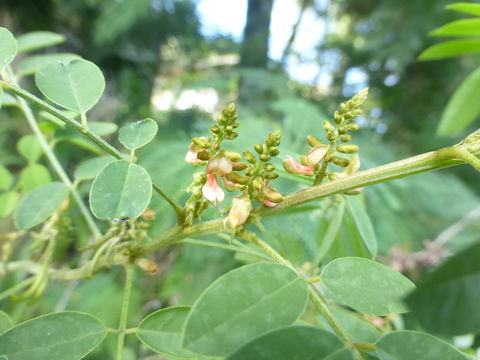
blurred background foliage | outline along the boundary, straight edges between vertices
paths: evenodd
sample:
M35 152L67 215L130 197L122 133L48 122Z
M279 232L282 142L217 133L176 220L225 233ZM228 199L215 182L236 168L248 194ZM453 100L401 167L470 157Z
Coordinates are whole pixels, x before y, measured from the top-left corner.
M443 8L451 1L343 0L288 0L298 10L282 53L274 58L269 53L269 42L275 6L284 0L238 0L249 4L244 35L240 40L227 33L205 34L198 9L201 1L181 0L0 0L0 23L17 35L31 31L46 30L64 34L67 42L47 51L72 52L98 64L107 78L107 89L100 103L88 114L91 121L113 122L118 125L146 117L153 117L161 125L156 141L138 152L139 162L150 171L153 178L179 199L187 199L185 190L195 169L183 161L191 137L206 134L214 116L228 103L235 102L238 106L241 124L240 135L233 145L236 150L244 150L261 141L270 130L282 129L283 141L280 148L282 155L304 153L307 147L304 137L310 133L322 138L321 120L328 119L339 102L364 87L371 87L365 115L359 120L363 130L356 136L364 169L454 143L476 126L452 137L439 137L435 132L443 108L456 87L479 63L479 55L432 62L419 62L415 59L421 51L437 41L426 36L430 30L462 16ZM402 256L423 249L425 240L433 241L446 229L479 205L478 174L464 166L374 186L365 191L368 212L374 225L379 244L379 252L385 261L396 262L399 248ZM139 317L165 305L190 304L217 277L228 270L252 259L216 249L185 245L156 254L161 270L155 279L139 275L131 312ZM114 328L119 313L121 273L114 270L81 284L53 284L46 297L34 305L5 302L1 305L17 321L60 308L83 310L99 316ZM326 232L339 207L339 199L328 199L303 206L294 211L263 220L270 242L295 264L315 261ZM19 111L9 108L0 113L0 164L17 174L31 162L16 149L19 139L30 132ZM326 258L365 253L348 213ZM72 173L81 160L98 156L98 149L86 146L82 141L58 141L54 149L67 170ZM456 252L479 239L479 221L467 223L446 240L448 251ZM302 36L302 22L307 15L314 18L319 28L303 30L323 33L319 41L311 44L308 56L294 46ZM170 210L162 199L155 195L152 205L158 215L151 229L153 235L170 226L173 220ZM306 183L285 175L279 181L278 187L285 193L296 190ZM111 358L113 342L93 354L90 358ZM0 233L12 229L11 219L6 217L0 221ZM304 64L315 69L311 76L298 76ZM24 77L22 85L35 91L30 77ZM12 277L0 284L0 290L16 280ZM223 210L213 208L206 216L216 216ZM86 182L79 188L86 196L89 187ZM48 168L48 164L42 156L37 162ZM67 304L63 300L66 293L71 297Z

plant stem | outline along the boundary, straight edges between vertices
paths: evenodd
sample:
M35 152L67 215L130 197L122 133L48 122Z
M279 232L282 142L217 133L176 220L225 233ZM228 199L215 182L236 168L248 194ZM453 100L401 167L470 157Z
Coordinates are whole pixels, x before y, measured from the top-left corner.
M261 258L265 260L269 260L271 259L262 254L257 252L244 249L234 246L208 241L192 239L185 239L178 242L181 243L209 247L221 249L230 251L243 253L249 255Z
M91 132L80 123L39 98L14 84L9 83L2 81L3 89L8 91L36 105L45 111L55 116L81 133L88 138L106 152L118 159L124 159L124 156L119 151L96 134ZM162 196L171 206L175 212L180 223L183 223L184 215L184 208L174 200L160 185L153 183L154 190Z
M126 275L125 286L119 325L118 341L117 344L116 360L122 360L123 354L123 350L126 332L126 327L127 323L129 302L130 301L132 285L133 282L134 268L130 263L125 266Z
M24 99L18 96L17 97L20 107L28 123L38 140L52 167L60 179L69 189L79 208L82 215L95 238L101 237L102 235L94 220L74 185L64 170L58 159L50 147L45 137L39 127L35 117L31 109ZM10 81L16 84L16 80L13 74L10 74Z

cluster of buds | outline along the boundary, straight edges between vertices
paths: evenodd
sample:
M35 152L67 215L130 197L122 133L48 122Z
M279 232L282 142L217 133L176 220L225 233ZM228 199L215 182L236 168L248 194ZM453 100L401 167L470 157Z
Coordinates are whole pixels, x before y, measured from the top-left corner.
M268 135L263 144L256 144L254 148L258 156L247 150L243 152L243 157L238 153L222 149L222 140L234 140L239 135L234 131L238 127L237 114L233 103L224 110L210 130L211 137L201 137L193 139L185 160L194 165L206 165L206 171L198 173L194 176L194 180L188 189L191 195L186 204L186 223L189 224L203 212L210 203L219 203L224 201L225 197L224 189L229 192L240 191L242 195L234 198L229 215L229 223L231 227L238 227L245 223L252 209L252 201L256 200L267 206L274 206L283 200L282 195L272 187L270 181L278 177L274 165L269 161L280 153L278 149L281 137L279 132L274 132Z
M350 174L358 170L359 164L358 156L354 155L349 158L344 157L343 154L349 155L357 153L359 148L356 144L344 144L352 141L352 135L348 133L358 130L359 126L354 122L355 118L362 113L361 106L365 103L368 92L368 89L364 89L347 101L341 104L338 110L334 112L333 118L335 125L327 120L323 120L323 127L329 144L325 144L312 135L307 137L307 141L311 148L309 152L300 158L300 164L293 158L289 156L284 160L283 165L286 171L290 173L311 176L315 176L315 184L319 184L326 175L330 180ZM346 169L340 173L327 173L327 167L330 162Z

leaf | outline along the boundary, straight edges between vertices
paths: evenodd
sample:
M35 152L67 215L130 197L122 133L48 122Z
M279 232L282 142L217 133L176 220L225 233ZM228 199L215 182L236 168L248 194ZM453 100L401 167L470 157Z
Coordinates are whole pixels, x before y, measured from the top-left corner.
M325 330L311 326L296 325L275 330L261 336L246 344L225 359L228 360L290 360L294 359L309 360L352 360L353 358L351 353L337 336Z
M178 358L197 358L185 350L181 349L181 339L183 326L186 318L191 308L188 306L176 306L159 310L149 315L141 321L138 327L137 337L147 346L154 351L163 355Z
M0 27L0 71L4 69L12 62L15 57L17 53L17 42L11 33L6 28Z
M76 312L59 312L38 317L20 324L0 335L0 354L10 360L52 360L56 359L69 360L74 360L81 359L95 348L106 337L106 330L104 325L96 318L88 314Z
M32 75L46 67L52 63L59 61L66 64L75 59L81 58L80 56L75 54L69 53L57 53L53 54L45 54L29 56L19 63L17 73L20 76Z
M0 195L0 218L2 218L8 216L15 208L16 207L19 200L19 194L14 191L9 191L11 192L7 192Z
M449 135L465 128L473 122L480 115L480 99L478 94L480 93L480 68L478 68L466 78L463 81L459 87L457 88L447 104L446 108L445 108L437 130L437 133L441 135Z
M380 331L373 325L369 322L360 318L358 313L356 313L338 308L340 309L334 309L331 311L333 315L336 320L346 331L350 335L354 342L361 343L375 343L381 336ZM322 317L318 319L325 324L330 330L330 326Z
M12 175L8 169L1 165L0 166L0 190L5 190L9 189L12 184L13 180L13 179Z
M117 131L117 127L118 128L116 124L111 122L107 122L89 121L88 126L89 126L89 130L99 136L106 136L112 134Z
M446 6L447 9L454 10L468 14L480 16L480 4L468 3L453 3L455 4L450 4Z
M480 296L480 264L478 260L480 256L480 243L476 243L447 260L433 271L427 274L419 281L418 288L405 299L414 315L425 329L432 332L448 335L460 335L468 333L480 334L480 314L478 310L478 300Z
M459 351L444 341L437 338L431 335L414 331L393 331L385 335L376 343L377 353L381 360L410 360L414 359L429 360L465 360L468 358Z
M461 55L471 54L475 53L480 52L480 40L470 39L460 39L456 40L446 41L432 46L423 51L419 56L417 60L422 61L435 60L455 57Z
M454 21L432 31L429 35L432 36L480 36L480 19L463 19L461 20Z
M249 340L270 330L289 325L297 319L304 309L308 294L305 282L291 270L283 265L268 263L258 263L241 267L225 274L219 278L198 298L188 316L184 328L183 347L197 353L213 356L225 356Z
M47 31L34 31L22 35L17 38L18 42L18 52L21 53L35 50L52 46L61 43L65 41L65 37L59 34Z
M124 126L120 129L119 134L119 142L129 150L134 150L144 146L150 142L155 136L158 130L158 124L153 120L148 118L146 119L137 121L133 123Z
M345 257L331 261L323 270L321 276L324 285L331 293L334 299L358 311L381 316L393 313L395 314L406 312L407 308L402 304L401 299L415 288L414 284L408 279L398 272L384 265L374 261L363 258L353 257Z
M69 190L67 186L59 182L54 182L37 188L27 195L20 203L15 215L15 223L18 229L25 230L37 225L48 219L61 205L68 196Z
M364 243L374 259L377 253L377 240L372 223L360 196L347 196L345 197L348 209L352 217L360 235Z
M22 188L25 193L28 193L38 187L47 184L51 182L51 177L49 172L45 166L35 163L31 163L21 170L19 181Z
M105 156L97 157L81 162L77 168L74 172L74 178L79 181L88 180L94 179L103 168L108 164L114 161L116 159L109 155Z
M152 192L152 182L150 177L146 170L138 165L123 160L119 160L111 163L104 168L97 176L92 185L90 193L90 203L91 209L95 216L101 219L130 218L137 218L146 208L151 200Z
M319 264L324 259L336 238L341 225L344 214L345 206L345 201L341 200L335 208L333 216L329 222L327 219L328 226L324 235L318 238L318 246L315 259L315 264Z
M13 323L10 318L5 312L1 311L0 312L0 334L4 333L6 331L12 327L13 327Z
M56 104L73 111L80 113L84 113L93 107L98 101L103 92L105 85L105 81L101 71L94 63L81 59L77 59L66 64L59 62L54 62L37 72L35 77L37 86L43 94L50 100Z
M43 153L43 149L40 143L35 135L26 135L21 137L17 144L17 150L23 157L32 162L37 162Z

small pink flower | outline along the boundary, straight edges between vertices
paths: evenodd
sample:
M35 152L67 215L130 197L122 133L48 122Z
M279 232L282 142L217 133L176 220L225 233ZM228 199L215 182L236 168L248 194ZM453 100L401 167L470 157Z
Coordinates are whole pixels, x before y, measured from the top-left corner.
M263 202L264 205L268 207L274 207L278 205L278 204L273 202L266 199L264 199Z
M210 173L208 174L207 175L207 181L205 184L202 188L202 192L206 199L213 202L220 201L218 202L223 202L224 200L224 192L220 186L214 173Z
M293 157L287 155L287 159L283 161L283 165L286 171L290 173L301 174L307 175L310 176L314 175L313 170L313 166L307 166L300 164L297 163Z
M191 143L189 147L189 149L184 159L185 159L185 161L194 165L198 165L202 163L202 160L198 159L197 154L198 156L199 147L192 143Z

